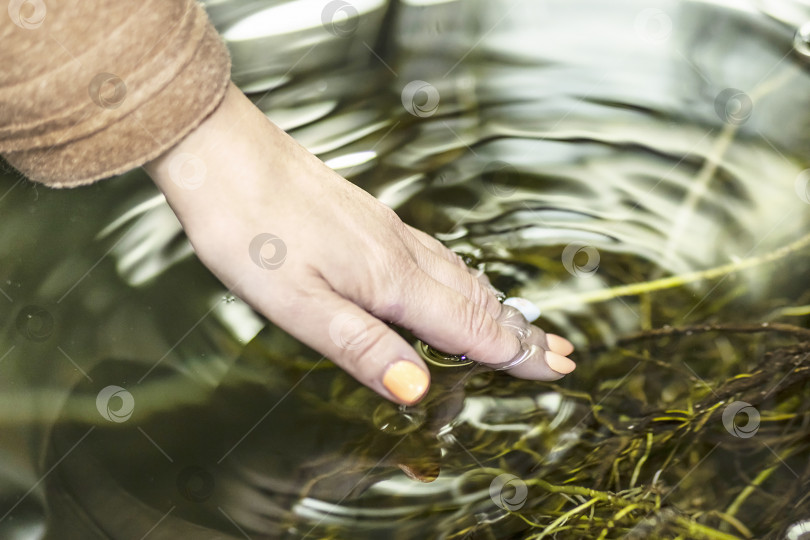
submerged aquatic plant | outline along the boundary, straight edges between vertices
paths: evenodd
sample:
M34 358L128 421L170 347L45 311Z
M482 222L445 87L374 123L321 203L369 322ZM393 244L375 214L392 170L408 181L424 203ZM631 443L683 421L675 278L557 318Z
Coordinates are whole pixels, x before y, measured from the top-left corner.
M740 272L785 260L794 268L806 267L810 234L776 250L706 270L552 298L541 305L545 309L572 303L591 304L635 296L650 303L649 294L657 294L655 309L641 325L645 330L619 338L612 344L595 345L580 358L577 376L562 384L544 384L563 397L572 412L552 418L535 408L524 411L529 427L521 438L501 441L480 433L473 435L476 466L464 474L469 489L496 486L498 512L474 523L462 519L448 538L524 537L533 538L782 538L810 517L810 329L772 320L787 317L805 317L810 311L807 306L774 301L783 306L761 315L767 322L726 322L652 328L652 319L674 320L673 313L683 313L690 300L682 285L725 280ZM468 389L468 397L481 393L506 399L529 389L527 384L495 380L487 390ZM456 359L423 346L419 350L436 366L464 366ZM735 295L718 295L716 310L733 304ZM779 290L779 278L773 278L774 290Z
M566 398L587 406L587 412L577 422L580 432L577 442L568 450L565 461L547 465L545 456L537 456L537 466L519 475L531 493L524 506L510 514L535 530L529 538L708 538L712 539L780 537L791 525L810 516L810 343L810 330L785 324L705 325L649 331L621 340L618 346L586 360L590 366L587 375L579 377L576 388L557 388ZM731 354L722 362L717 362L718 348ZM529 450L516 444L512 453Z

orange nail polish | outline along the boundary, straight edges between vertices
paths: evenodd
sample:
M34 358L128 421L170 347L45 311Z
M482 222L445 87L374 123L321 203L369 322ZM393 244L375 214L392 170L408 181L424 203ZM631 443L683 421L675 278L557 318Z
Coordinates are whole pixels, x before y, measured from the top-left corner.
M572 343L566 339L555 334L547 334L546 337L547 343L551 351L564 356L570 355L574 351L574 347Z
M546 362L551 369L561 374L567 374L571 372L576 368L576 364L568 358L554 352L548 351L545 354L545 358Z
M415 402L424 395L428 387L429 381L428 375L414 363L406 360L401 360L391 365L384 374L383 380L383 384L395 397L404 402L409 404Z

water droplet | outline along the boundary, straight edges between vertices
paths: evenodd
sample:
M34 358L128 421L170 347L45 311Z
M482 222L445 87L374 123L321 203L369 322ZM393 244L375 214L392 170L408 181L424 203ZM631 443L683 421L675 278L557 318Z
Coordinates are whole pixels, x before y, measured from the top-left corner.
M793 45L795 51L799 54L807 59L810 59L810 21L802 25L796 32Z
M373 425L379 430L389 434L398 435L406 434L416 430L424 423L426 416L424 409L417 407L408 407L404 408L398 407L392 403L385 402L379 405L375 410L372 416Z
M227 295L223 297L223 301L228 304L232 303L236 301L236 298L232 295Z

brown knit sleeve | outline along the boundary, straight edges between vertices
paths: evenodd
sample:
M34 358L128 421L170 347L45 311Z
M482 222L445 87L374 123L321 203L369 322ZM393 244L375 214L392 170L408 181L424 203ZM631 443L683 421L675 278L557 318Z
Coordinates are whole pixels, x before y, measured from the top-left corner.
M58 0L9 0L8 14L0 12L0 150L7 161L33 180L57 187L72 187L125 172L155 158L174 145L217 108L227 90L231 63L226 49L201 6L193 0L85 0L69 2Z

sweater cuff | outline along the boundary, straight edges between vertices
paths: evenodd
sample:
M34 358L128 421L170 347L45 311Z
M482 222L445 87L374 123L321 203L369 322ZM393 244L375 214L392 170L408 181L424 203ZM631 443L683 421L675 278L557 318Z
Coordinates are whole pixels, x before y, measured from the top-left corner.
M168 150L194 129L219 106L226 92L230 79L230 60L227 49L201 7L195 4L192 8L196 25L203 25L196 46L185 56L175 56L164 61L158 56L146 59L154 64L152 81L145 81L144 86L151 86L147 96L134 94L140 89L126 87L126 77L106 82L99 80L98 96L93 105L103 114L110 113L107 121L93 127L91 133L80 123L67 131L55 145L46 132L29 139L31 147L3 152L7 161L30 179L54 187L74 187L126 172L156 158ZM179 31L171 37L179 43L169 43L167 47L189 50L188 36ZM118 100L126 100L130 91L133 95L134 104L116 111ZM165 61L173 62L172 76L167 81Z

